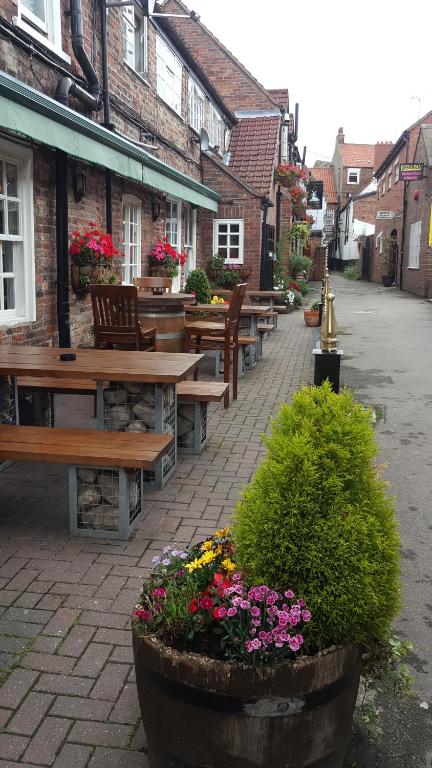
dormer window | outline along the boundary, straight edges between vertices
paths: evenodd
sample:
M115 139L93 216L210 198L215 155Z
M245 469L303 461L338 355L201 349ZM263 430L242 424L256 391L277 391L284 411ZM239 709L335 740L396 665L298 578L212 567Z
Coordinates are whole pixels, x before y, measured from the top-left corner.
M189 80L188 86L189 92L189 125L198 133L200 132L203 126L204 118L204 94L190 77Z
M347 179L347 183L350 184L358 184L360 181L360 168L348 168Z
M124 57L125 63L141 76L145 75L147 71L147 20L137 5L131 5L123 7L123 39Z

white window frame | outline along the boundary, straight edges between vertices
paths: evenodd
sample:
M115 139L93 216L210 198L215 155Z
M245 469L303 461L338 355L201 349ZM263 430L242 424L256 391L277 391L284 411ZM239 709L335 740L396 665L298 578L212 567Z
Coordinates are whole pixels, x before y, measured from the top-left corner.
M188 85L188 108L189 106L188 121L189 125L199 134L204 124L204 115L205 97L202 91L193 79L189 76Z
M378 251L379 255L383 253L383 232L381 231L376 237L376 247Z
M137 3L133 5L123 7L122 11L122 24L123 46L124 63L137 74L142 78L146 78L148 67L148 36L147 17L145 16ZM139 45L142 62L142 68L137 67L137 51L135 25L135 17L138 17L141 25L141 32ZM127 49L130 48L130 57Z
M182 203L181 199L173 197L167 197L166 202L165 234L171 246L175 248L179 253L181 250L182 224ZM180 289L181 273L181 269L179 268L177 277L173 278L172 289L173 292L178 292ZM174 216L169 215L170 206L177 205L177 215ZM172 223L176 222L176 238L172 237Z
M239 225L239 232L234 234L239 235L238 254L239 252L238 258L225 257L225 263L230 264L244 264L244 219L214 219L213 224L213 250L214 254L224 255L224 251L229 249L231 247L229 241L231 234L231 225ZM221 246L219 243L219 234L227 235L228 241L227 246ZM220 233L219 228L221 224L224 225L228 225L227 233Z
M208 128L209 142L211 147L221 146L221 133L223 120L220 114L213 105L212 103L209 103L208 122Z
M347 184L358 184L360 181L360 168L348 168L347 171ZM350 181L350 175L352 174L356 174L357 180L355 181Z
M18 167L18 198L20 202L19 235L0 234L0 241L14 243L14 259L20 262L18 269L14 262L13 273L6 273L16 276L14 289L16 302L16 308L9 310L0 310L0 326L18 325L28 322L33 322L36 318L35 270L33 199L33 161L32 151L28 149L4 140L0 138L0 159L4 162L8 162ZM1 195L1 199L5 199L5 195Z
M382 181L382 193L383 195L386 191L386 183L385 176Z
M183 68L180 60L173 51L166 43L160 35L157 35L156 42L157 95L164 101L176 112L181 116L182 106L182 82Z
M399 180L399 159L398 161L394 163L395 180L394 178L395 185Z
M22 0L16 0L17 10L17 16L13 18L13 23L47 48L52 51L60 58L70 65L71 59L62 49L62 28L61 5L60 0L44 0L45 4L45 8L46 22L44 23L23 4Z
M391 168L388 172L387 181L387 186L388 190L390 190L392 186L392 170Z
M282 163L289 163L289 127L285 122L282 127L282 135L281 139L282 143L281 152L281 157Z
M133 278L141 276L142 267L141 260L141 252L142 230L141 224L142 220L141 201L133 195L124 195L122 198L122 215L123 237L123 250L125 254L124 260L122 266L122 284L127 285L133 284ZM131 222L135 228L137 236L136 242L132 242L130 238L130 230ZM132 209L136 210L137 214L137 221L132 223L131 216ZM131 247L136 247L136 252L135 257L131 259ZM126 233L126 223L129 225Z
M196 256L197 234L197 210L189 205L182 204L183 245L183 249L187 255L187 260L183 268L183 274L184 280L186 280L190 272L196 268Z
M409 247L408 268L419 270L420 254L421 237L422 223L422 219L412 223L410 227L409 243Z

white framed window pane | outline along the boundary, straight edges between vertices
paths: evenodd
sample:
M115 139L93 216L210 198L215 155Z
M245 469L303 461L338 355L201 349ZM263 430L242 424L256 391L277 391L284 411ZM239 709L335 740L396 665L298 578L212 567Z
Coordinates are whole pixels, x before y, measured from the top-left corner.
M220 234L221 233L227 233L228 231L228 225L226 224L219 224L218 226Z
M219 241L218 239L219 245L220 246L227 246L228 238L228 236L226 235L219 235Z
M421 227L422 223L421 220L411 224L410 230L409 247L409 267L415 269L419 269L420 242L421 238Z
M12 202L8 201L8 235L20 235L19 226L19 202Z
M123 201L123 250L125 254L122 271L123 282L127 284L133 283L133 278L139 276L141 272L141 209L139 203Z
M5 194L4 177L4 164L2 160L0 158L0 195L1 195Z
M230 245L233 246L238 246L239 244L239 235L231 235L230 238Z
M214 253L218 252L222 256L229 262L243 263L243 232L244 222L241 220L214 220Z
M21 0L24 7L43 22L46 22L46 13L45 0Z
M6 233L6 227L5 208L5 201L1 199L0 200L0 235L5 235Z
M15 278L3 278L4 294L4 310L11 310L15 309Z
M3 274L8 273L14 273L13 252L12 243L8 242L4 242L2 250L2 263L0 263L0 270Z
M135 42L134 35L134 30L131 15L133 8L125 8L123 16L123 38L124 58L128 65L134 68L135 59L134 42Z
M18 197L18 169L16 165L11 163L6 163L6 195L9 197Z
M182 64L162 39L158 35L156 44L157 64L157 92L159 96L177 112L181 113L182 68Z

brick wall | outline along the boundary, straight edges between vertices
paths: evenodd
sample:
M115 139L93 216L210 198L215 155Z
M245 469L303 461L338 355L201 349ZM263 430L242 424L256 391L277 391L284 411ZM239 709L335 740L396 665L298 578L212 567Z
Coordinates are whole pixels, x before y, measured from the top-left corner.
M420 181L408 183L405 236L404 243L403 288L408 291L422 297L432 298L432 249L429 245L429 229L432 199L432 168L428 167L428 161L422 136L421 135L413 162L425 163L426 177ZM410 230L412 223L422 221L419 262L419 269L409 268L409 252Z
M357 199L353 203L353 218L372 224L375 224L376 218L376 195L374 194L366 197Z

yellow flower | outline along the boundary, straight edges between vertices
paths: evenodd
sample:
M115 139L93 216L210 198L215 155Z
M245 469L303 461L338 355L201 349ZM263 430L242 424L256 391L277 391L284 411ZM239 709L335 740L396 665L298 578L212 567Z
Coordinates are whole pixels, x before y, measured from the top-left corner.
M211 539L208 539L210 540L206 540L201 546L201 550L203 551L206 551L212 549L213 543Z
M219 538L223 538L229 535L230 531L230 528L228 527L224 527L226 528L219 529L214 535L214 537Z
M204 553L199 560L199 562L203 564L201 565L205 565L209 564L215 560L217 555L215 551L210 550Z
M228 573L229 574L235 570L236 568L235 564L228 558L226 558L222 561L222 565L224 568Z
M197 569L202 567L202 565L200 561L200 559L196 559L184 565L185 569L190 573L191 573Z

